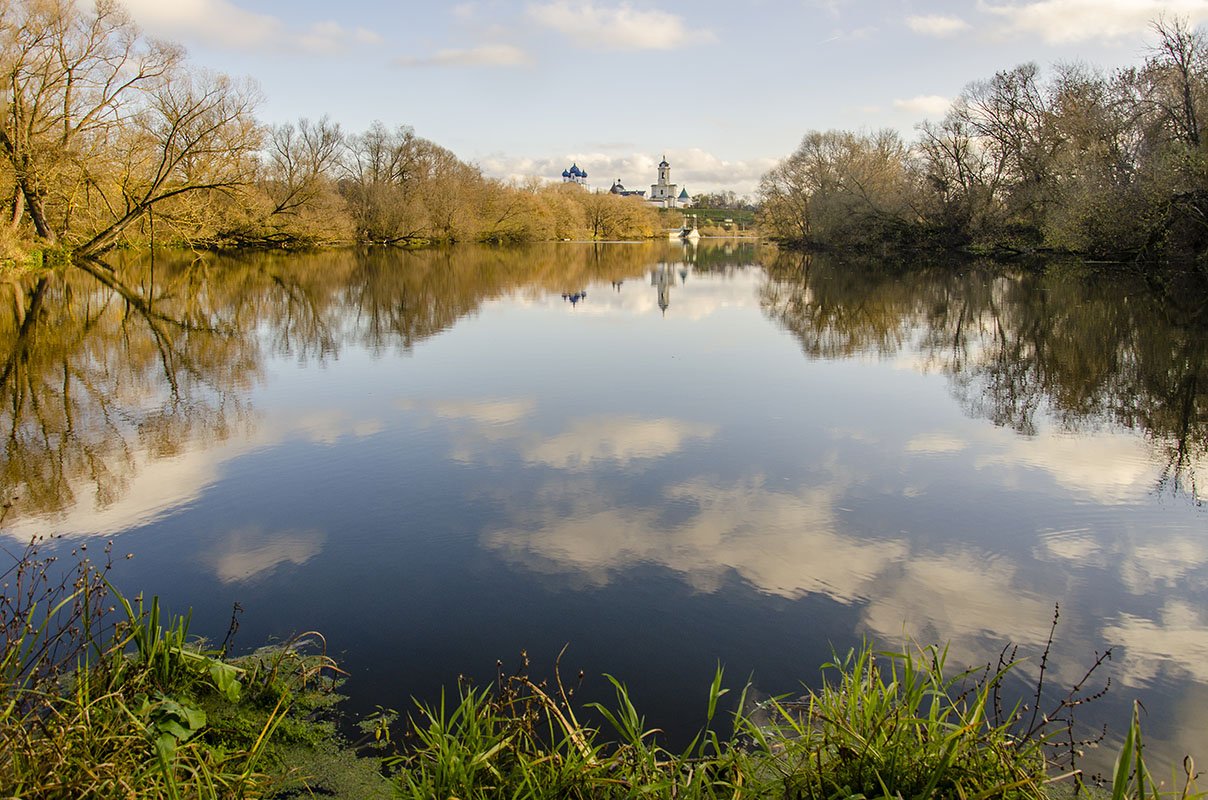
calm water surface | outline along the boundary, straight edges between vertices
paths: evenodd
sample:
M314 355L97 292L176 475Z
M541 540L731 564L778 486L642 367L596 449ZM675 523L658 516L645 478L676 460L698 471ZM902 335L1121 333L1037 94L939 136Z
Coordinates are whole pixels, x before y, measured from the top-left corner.
M1171 763L1187 751L1208 759L1208 520L1198 498L1208 440L1208 336L1135 287L1092 281L1069 269L1042 276L971 268L906 270L785 255L748 244L705 242L695 248L669 243L191 258L119 258L114 269L0 286L0 421L6 434L0 490L15 501L0 531L10 548L35 533L64 534L68 543L109 539L137 557L118 566L118 585L163 596L175 610L194 609L194 632L221 639L235 601L245 609L237 642L245 647L317 628L348 671L353 711L407 707L410 695L430 699L462 673L485 679L527 650L536 672L547 671L565 644L564 669L588 671L587 693L604 692L603 671L625 678L649 720L679 737L700 723L709 678L720 660L733 686L751 676L757 691L776 695L818 682L820 663L866 638L951 642L951 662L964 666L993 660L1007 641L1021 645L1021 679L1033 674L1057 602L1062 608L1050 680L1071 684L1103 648L1114 647L1111 690L1084 718L1120 729L1134 696L1145 700L1148 744Z

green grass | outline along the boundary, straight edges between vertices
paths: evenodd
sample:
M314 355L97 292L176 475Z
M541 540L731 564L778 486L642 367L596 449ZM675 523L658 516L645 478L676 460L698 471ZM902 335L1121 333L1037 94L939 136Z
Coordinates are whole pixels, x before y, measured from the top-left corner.
M163 616L157 599L128 601L108 586L109 551L99 565L89 560L82 545L79 564L62 571L54 558L40 558L33 544L1 575L0 609L0 798L198 798L269 797L289 786L313 790L335 773L319 774L313 767L337 760L340 750L333 726L309 718L334 703L335 664L324 655L322 638L313 633L233 661L189 635L189 617ZM359 764L338 774L369 773L387 797L386 786L371 765Z
M552 687L535 684L522 672L499 680L488 690L460 685L456 697L418 708L411 718L411 737L402 753L390 760L396 784L406 798L521 798L782 798L828 800L843 798L1045 798L1082 794L1105 799L1109 791L1088 787L1060 754L1069 736L1066 718L1031 728L1020 708L1000 709L1000 689L1013 664L991 671L948 673L943 648L922 647L900 652L881 652L868 645L824 666L824 686L798 699L774 699L753 706L738 698L739 711L719 721L719 702L726 692L720 667L705 694L704 725L688 747L674 752L659 744L658 733L636 709L623 682L607 675L616 695L611 703L577 707L559 677ZM1200 799L1190 765L1179 791L1160 792L1141 759L1139 716L1133 716L1110 795L1113 800ZM588 724L586 714L594 714L598 724ZM1069 697L1057 709L1069 708Z
M415 706L397 736L398 715L384 710L363 723L367 748L360 757L336 734L337 670L315 632L235 660L189 636L189 618L164 615L157 599L128 601L108 586L109 552L95 565L80 551L78 565L65 571L31 545L0 578L0 689L0 798L188 798L387 797L474 800L492 798L755 798L809 800L860 798L1050 798L1081 793L1113 800L1200 800L1192 762L1173 789L1161 789L1145 764L1139 710L1132 714L1110 788L1087 789L1072 762L1071 709L1085 701L1080 688L1107 656L1099 656L1085 678L1046 716L1001 707L1003 681L1016 666L1003 660L996 670L951 671L943 648L928 646L885 652L868 643L825 664L820 689L752 704L745 689L729 697L720 665L702 693L702 726L687 746L671 750L633 702L624 681L605 675L613 692L610 702L582 704L556 664L549 683L529 678L527 657L518 671L480 687L463 681L435 703Z
M719 224L728 218L736 225L740 224L746 227L752 227L755 223L755 212L742 209L721 209L699 208L693 208L684 209L683 213L698 216L700 224Z

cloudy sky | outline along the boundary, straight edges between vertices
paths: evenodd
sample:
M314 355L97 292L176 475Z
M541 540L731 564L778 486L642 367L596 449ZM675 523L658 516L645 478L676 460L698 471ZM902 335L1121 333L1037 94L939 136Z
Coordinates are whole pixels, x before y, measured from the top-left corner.
M499 177L556 176L574 160L588 170L593 185L607 187L616 176L634 188L654 182L654 165L665 152L673 168L672 178L693 192L727 188L750 193L763 170L793 150L808 129L896 127L908 135L919 120L938 117L966 83L1023 62L1083 61L1111 68L1141 61L1151 40L1147 23L1161 14L1184 16L1196 25L1208 21L1208 0L748 0L741 2L657 0L487 0L459 3L357 0L124 0L146 32L184 43L196 63L258 80L266 98L260 114L271 123L328 114L349 131L360 131L376 119L390 126L405 124Z

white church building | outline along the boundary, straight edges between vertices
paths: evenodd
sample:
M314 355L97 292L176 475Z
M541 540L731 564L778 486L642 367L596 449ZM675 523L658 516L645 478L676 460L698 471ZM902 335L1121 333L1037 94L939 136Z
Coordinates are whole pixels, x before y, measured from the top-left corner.
M691 205L691 200L686 189L680 190L677 184L671 183L671 170L670 165L664 156L658 167L658 175L657 182L651 185L650 193L646 200L653 204L665 208L672 208L687 207Z
M686 189L681 189L678 185L671 182L670 165L664 156L658 167L658 174L657 183L651 185L649 195L640 190L626 190L618 177L609 192L625 196L636 196L641 197L651 204L663 208L682 208L692 206L692 201Z

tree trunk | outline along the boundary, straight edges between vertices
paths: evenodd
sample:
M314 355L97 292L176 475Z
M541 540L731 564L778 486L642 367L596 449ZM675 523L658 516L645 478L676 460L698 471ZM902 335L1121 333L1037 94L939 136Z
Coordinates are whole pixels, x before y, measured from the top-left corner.
M145 214L150 207L151 203L140 203L132 210L89 241L74 250L75 254L82 257L90 257L95 256L112 247L117 241L122 232L131 224Z
M19 185L15 185L13 195L13 210L10 222L10 226L14 231L18 228L25 212L25 198L24 193Z
M29 214L38 235L52 244L57 244L58 237L47 221L42 200L36 189L30 183L27 176L19 173L18 180Z

